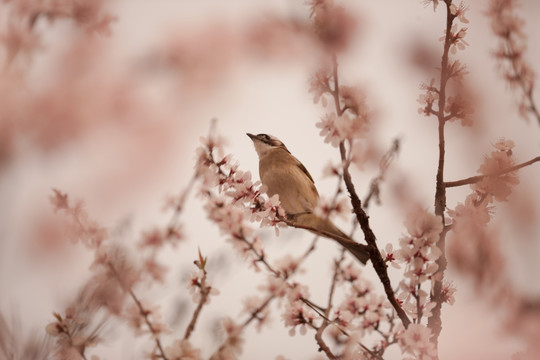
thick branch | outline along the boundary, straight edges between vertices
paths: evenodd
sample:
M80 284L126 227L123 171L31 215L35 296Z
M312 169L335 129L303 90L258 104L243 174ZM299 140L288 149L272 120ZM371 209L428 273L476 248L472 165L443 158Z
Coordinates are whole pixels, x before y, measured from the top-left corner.
M351 198L351 203L358 222L364 234L364 237L368 245L368 249L373 266L383 285L387 297L406 329L411 322L405 312L401 307L396 298L387 272L387 266L381 255L376 243L376 238L369 224L369 218L362 207L362 203L357 194L353 184L349 170L349 163L347 160L345 146L341 141L340 146L341 158L344 163L343 170L343 178L347 189Z
M460 180L455 181L445 182L444 183L445 188L456 187L460 186L473 184L478 182L488 177L495 177L499 176L515 171L539 161L540 161L540 155L530 160L522 163L499 171L491 174L481 175L475 176Z
M445 142L445 138L444 127L446 122L444 110L446 106L446 86L449 78L448 71L449 50L451 45L451 29L455 18L450 8L452 0L445 0L446 8L446 24L444 48L441 63L440 89L438 105L438 124L439 156L436 180L435 207L435 214L440 217L444 227L444 213L446 206L446 188L444 182ZM441 256L437 259L438 271L437 276L434 280L431 298L435 305L432 311L432 315L428 320L428 326L431 330L433 335L431 341L438 347L438 338L442 329L441 312L442 304L444 300L442 292L442 281L447 264L445 252L446 248L446 232L442 231L436 246L441 250Z

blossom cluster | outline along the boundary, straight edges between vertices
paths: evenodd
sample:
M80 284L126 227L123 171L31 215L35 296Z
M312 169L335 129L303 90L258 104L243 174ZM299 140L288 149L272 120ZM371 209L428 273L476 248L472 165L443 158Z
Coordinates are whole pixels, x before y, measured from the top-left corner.
M333 0L311 0L310 3L311 10L310 15L313 21L313 30L315 34L325 51L336 54L343 51L347 48L357 27L356 19L350 15L343 7L335 4Z
M378 294L371 283L362 274L362 269L355 263L349 263L339 266L337 275L338 285L345 288L345 295L334 311L333 324L328 331L336 343L344 345L343 352L346 358L355 359L366 351L360 345L360 340L373 339L372 351L383 354L386 349L397 341L398 334L403 327L399 325L399 321L391 316L391 307L384 295ZM348 333L348 338L343 334Z
M111 23L117 18L104 10L106 1L104 0L87 1L67 0L61 1L49 0L39 1L17 0L7 0L3 6L3 11L8 11L10 15L6 30L0 33L0 43L6 47L6 64L10 65L17 57L29 58L41 45L41 40L38 32L33 31L34 26L42 17L50 24L59 19L69 19L73 21L88 33L95 33L109 36Z
M431 310L435 304L429 301L428 292L423 285L428 284L428 289L431 289L431 282L438 269L438 265L435 261L443 254L437 245L443 226L441 218L432 214L421 208L417 207L409 213L405 222L408 234L399 241L400 248L396 251L395 256L404 266L404 277L400 284L400 291L397 298L402 302L404 310L419 323L423 316L427 317L431 316Z
M286 215L280 205L278 195L267 198L259 181L253 182L251 178L251 173L239 170L238 165L232 162L231 157L223 155L222 142L219 137L210 137L208 138L201 138L202 146L197 149L197 157L196 172L201 180L200 194L208 200L204 207L209 218L218 225L222 233L228 236L228 240L242 255L254 260L254 265L264 257L264 251L259 237L255 235L255 229L249 224L252 220L260 222L260 226L273 226L277 232L279 227L284 225L281 221Z
M421 324L411 324L408 328L401 333L399 339L399 344L403 354L408 355L402 359L412 360L415 359L430 360L438 358L435 346L431 341L431 332L429 328Z
M125 249L108 241L107 230L89 217L82 202L71 204L68 195L54 189L50 200L56 212L62 212L68 216L67 233L73 242L81 242L94 253L94 260L91 266L92 275L80 291L78 296L67 308L64 316L55 313L56 321L47 325L47 332L56 339L55 353L58 358L77 359L83 355L86 348L100 342L99 331L103 326L105 314L110 314L127 322L137 335L148 334L159 344L159 335L170 331L161 318L159 306L155 306L137 298L132 290L146 277L155 280L161 279L165 268L156 262L156 250L166 242L175 243L179 237L178 233L170 231L167 236L155 230L144 234L140 246L153 248L153 255L146 260L141 267L132 262ZM126 300L129 296L133 301L130 306ZM148 266L150 262L155 262L155 266Z
M337 147L341 141L347 140L352 143L353 139L365 137L369 129L372 113L366 103L364 91L360 87L339 85L337 77L337 69L336 56L348 48L355 27L355 23L341 6L335 5L333 0L312 0L311 5L311 16L313 30L322 43L325 56L331 59L331 61L325 60L311 79L309 92L313 94L315 103L321 102L325 109L330 102L335 103L335 109L327 112L316 125L320 129L320 135L324 137L325 142Z
M491 204L494 200L501 201L507 201L513 186L519 184L519 179L516 171L501 173L500 172L510 168L515 164L512 150L515 143L511 140L507 140L502 138L494 144L495 150L490 155L485 157L483 162L477 171L484 176L480 181L472 185L472 189L478 194L486 199Z
M252 182L250 173L239 170L237 164L232 164L230 156L224 156L222 142L219 137L201 138L202 145L197 151L198 156L196 170L201 178L201 195L207 198L205 209L210 219L219 226L221 231L228 239L242 256L248 259L258 269L258 263L262 262L271 274L267 284L261 288L271 298L280 298L286 296L288 300L282 317L286 326L291 327L290 333L294 334L297 326L301 327L301 334L306 331L305 326L310 324L313 319L313 315L301 300L309 298L309 294L306 287L296 283L288 283L287 279L299 269L300 260L288 255L271 266L266 260L261 240L255 233L255 229L249 223L256 220L263 227L274 226L277 232L278 226L284 225L280 222L286 214L280 206L278 195L268 198L264 194L264 189L259 182ZM245 312L256 315L259 328L267 318L266 309L260 307L265 301L258 297L252 297L246 301Z
M459 120L462 126L471 126L473 123L475 93L470 89L465 80L465 76L468 72L466 67L459 59L451 59L447 53L447 61L443 62L444 68L442 69L445 75L442 80L445 83L441 84L433 78L427 83L421 84L422 93L417 100L421 106L418 110L419 114L427 116L435 115L441 120L453 122ZM452 27L444 30L444 35L438 40L442 41L451 54L456 54L458 50L463 50L469 45L465 38L467 34L467 27L460 27L454 20L456 19L465 24L469 22L465 15L468 8L461 2L459 6L450 2L448 11L452 22ZM444 87L445 98L440 100L441 87ZM434 106L444 104L444 108L440 109ZM434 8L438 2L434 1ZM432 69L439 71L439 67Z
M326 70L320 70L311 83L310 92L315 93L315 101L321 100L323 105L326 106L328 101L327 96L337 96L340 108L337 110L330 110L315 124L320 129L320 135L324 137L324 141L336 147L344 140L352 141L359 138L364 138L369 130L369 125L372 117L372 113L366 103L364 92L359 87L345 86L340 86L337 90L331 88L330 82L334 77Z
M491 219L495 201L508 201L513 187L520 182L516 171L507 171L515 164L512 151L514 145L513 141L502 138L492 145L495 149L490 155L485 157L478 171L481 175L481 179L471 185L472 193L468 195L463 203L459 203L454 209L449 209L448 213L452 219L452 230L453 240L449 249L449 253L459 269L472 273L480 284L499 277L503 267L503 257L495 243L497 237L495 231L489 230L487 226Z
M532 95L534 87L535 78L535 74L533 70L525 60L524 55L526 49L524 27L524 21L516 14L517 0L491 0L487 12L491 19L491 23L492 31L499 40L498 47L493 54L497 60L500 70L505 79L512 88L521 88L522 94L519 101L519 110L520 114L523 118L527 119L532 112L535 116L540 120Z

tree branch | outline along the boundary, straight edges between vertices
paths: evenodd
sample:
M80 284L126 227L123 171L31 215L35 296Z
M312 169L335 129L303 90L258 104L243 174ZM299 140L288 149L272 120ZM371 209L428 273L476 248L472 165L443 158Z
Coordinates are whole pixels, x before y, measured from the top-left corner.
M145 310L141 302L130 287L123 283L120 276L117 271L113 264L109 261L108 265L114 275L120 284L123 289L128 292L130 296L136 305L147 326L152 334L160 354L159 355L163 360L168 360L167 356L166 356L160 340L158 331L154 327L148 316L149 312Z
M406 329L411 322L407 315L398 302L395 296L387 271L387 266L381 255L376 243L376 238L369 224L369 218L362 207L362 203L357 194L354 187L349 170L350 162L347 160L344 142L340 142L340 152L343 163L343 178L347 189L351 198L351 203L358 222L364 234L364 237L368 245L367 247L370 255L370 260L372 261L374 268L382 283L388 300L394 308L398 316L401 320Z
M530 160L522 163L499 171L491 174L481 175L475 176L460 180L454 181L444 182L445 188L455 187L477 183L485 178L490 177L494 177L499 176L515 171L532 164L540 161L540 155Z
M446 188L444 182L445 144L445 136L444 127L446 123L445 113L446 101L446 86L449 79L448 72L449 50L452 44L451 37L451 32L455 15L453 15L450 7L452 4L452 0L444 0L446 7L446 20L445 39L443 53L441 63L440 88L437 117L438 121L439 158L436 179L435 206L435 215L440 216L443 227L445 226L444 213L446 206ZM441 254L437 261L438 269L437 276L433 280L433 286L431 294L431 301L436 302L432 312L432 316L428 318L428 326L432 332L432 336L431 340L438 348L438 338L442 329L441 312L442 304L444 300L442 292L442 281L447 264L446 255L446 232L442 231L436 246L441 250Z

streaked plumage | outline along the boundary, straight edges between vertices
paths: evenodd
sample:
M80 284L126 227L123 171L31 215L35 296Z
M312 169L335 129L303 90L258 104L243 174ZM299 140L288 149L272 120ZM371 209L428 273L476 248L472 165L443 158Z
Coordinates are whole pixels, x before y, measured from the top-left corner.
M254 135L247 133L253 142L259 157L259 172L261 181L267 188L268 196L278 194L282 206L286 212L289 219L295 224L310 227L336 236L331 237L347 249L365 265L369 257L366 246L356 243L339 229L328 219L322 218L314 214L314 210L319 200L319 196L312 177L302 163L292 155L283 143L275 137L265 134Z

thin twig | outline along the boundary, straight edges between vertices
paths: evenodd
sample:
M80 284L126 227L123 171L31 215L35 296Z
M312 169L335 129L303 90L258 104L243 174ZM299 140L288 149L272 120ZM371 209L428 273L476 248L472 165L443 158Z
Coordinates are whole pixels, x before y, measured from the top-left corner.
M307 303L305 298L300 298L299 300L316 312L322 319L330 323L338 329L345 336L350 338L350 334L341 326L334 321L333 321L327 316L317 308L312 305L312 304L308 302ZM357 344L366 352L372 356L372 358L377 359L383 360L381 356L376 353L368 348L360 342L356 341Z
M396 138L392 143L391 147L383 156L380 161L379 166L379 173L376 177L371 180L369 191L362 203L364 209L367 210L369 207L369 203L374 196L379 205L380 183L384 179L385 175L388 168L394 158L399 151L400 145L400 139Z
M512 74L512 79L516 79L523 94L526 98L529 103L529 107L527 109L537 120L540 126L540 114L537 106L533 97L534 82L530 87L523 79L522 72L518 68L517 58L515 49L510 38L512 33L508 32L505 36L502 36L503 41L506 52L506 58L509 59L513 73Z
M184 339L188 339L191 335L195 328L196 323L203 307L207 302L211 289L211 287L206 285L206 278L207 274L205 270L203 270L203 276L201 280L200 288L201 296L192 317L190 322L186 329L184 336Z
M340 267L345 257L345 252L343 248L339 259L335 261L334 272L331 283L325 315L327 317L329 317L333 302L333 298L339 274ZM321 351L322 351L326 354L329 359L335 359L336 357L325 342L322 337L324 331L330 323L325 320L322 324L317 330L315 337Z
M446 188L455 187L466 185L474 184L488 177L495 177L503 175L515 171L539 161L540 161L540 155L530 160L516 165L490 174L482 175L475 176L460 180L454 181L444 182L444 185Z
M109 262L107 263L113 274L122 287L130 296L136 305L147 326L152 334L155 341L157 347L160 353L159 355L163 360L168 360L167 356L166 356L160 340L158 335L158 331L154 327L148 316L150 314L144 308L141 302L130 287L123 283L116 269L112 263Z

